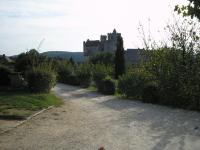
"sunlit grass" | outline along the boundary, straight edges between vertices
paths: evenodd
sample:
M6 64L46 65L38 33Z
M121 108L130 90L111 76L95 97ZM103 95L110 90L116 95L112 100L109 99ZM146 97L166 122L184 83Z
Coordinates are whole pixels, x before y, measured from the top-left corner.
M48 94L33 94L28 92L20 91L12 91L10 92L0 92L0 116L9 116L26 117L31 115L31 114L44 108L46 108L53 105L55 106L59 106L63 104L63 101L58 98L53 94L52 93Z

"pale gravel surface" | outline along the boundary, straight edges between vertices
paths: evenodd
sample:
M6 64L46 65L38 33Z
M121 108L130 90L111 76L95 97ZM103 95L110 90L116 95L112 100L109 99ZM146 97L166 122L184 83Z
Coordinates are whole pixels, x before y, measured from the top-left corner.
M100 146L104 146L106 150L200 150L200 113L178 109L174 109L150 104L145 104L135 101L118 99L112 96L104 96L94 92L88 92L87 90L62 84L58 84L54 90L58 96L64 99L65 103L62 107L54 108L43 113L30 120L26 123L7 133L0 136L0 150L40 150L38 149L53 150L97 150Z

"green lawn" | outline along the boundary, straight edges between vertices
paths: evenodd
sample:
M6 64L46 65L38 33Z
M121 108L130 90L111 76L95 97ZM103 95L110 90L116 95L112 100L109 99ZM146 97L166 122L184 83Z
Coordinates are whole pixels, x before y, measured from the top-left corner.
M22 119L29 116L35 112L53 105L55 106L59 106L63 104L63 101L58 98L53 94L34 94L27 92L20 91L12 92L14 91L10 91L8 92L0 92L0 118L8 118L12 119L22 118Z
M86 87L87 90L95 92L98 91L96 86L94 85L90 85L87 89Z

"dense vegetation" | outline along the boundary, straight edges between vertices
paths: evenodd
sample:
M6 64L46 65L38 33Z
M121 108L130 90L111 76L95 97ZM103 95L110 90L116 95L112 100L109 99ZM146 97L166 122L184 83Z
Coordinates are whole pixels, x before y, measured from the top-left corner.
M35 112L43 108L54 105L57 106L63 103L61 100L49 92L55 86L56 82L56 76L57 74L54 69L56 62L44 56L39 54L36 50L31 50L21 54L11 63L5 63L0 64L0 77L1 75L0 82L0 118L7 119L23 119Z
M20 72L24 79L26 84L22 84L32 92L40 93L49 92L56 83L56 81L63 83L85 87L94 86L103 94L115 94L116 92L124 96L150 103L154 103L196 110L200 110L200 32L199 22L187 18L180 22L176 22L173 24L167 26L169 34L169 41L163 45L156 43L148 45L149 42L144 40L146 48L142 52L141 60L136 64L129 65L125 63L124 56L123 39L119 37L117 41L117 50L115 54L111 53L100 53L95 56L91 57L83 63L76 63L73 58L67 59L48 58L40 54L35 50L30 50L29 52L20 54L16 59L13 68L3 65L0 66L0 75L4 77L5 80L0 80L1 85L9 85L11 80L9 74L16 71ZM199 4L197 1L190 1L195 5L188 5L190 6L182 9L192 9L189 7L194 7L194 9L198 9L198 11L193 12L188 11L189 15L199 18ZM177 6L176 10L181 12Z
M185 19L179 24L178 22L172 25L166 26L170 34L170 40L168 44L152 47L154 46L148 46L148 48L143 51L141 62L136 65L132 65L126 66L126 71L123 65L123 42L119 40L118 49L121 47L121 51L115 54L101 53L91 58L86 62L80 65L76 64L73 65L69 63L63 64L59 72L62 70L66 70L66 74L59 74L59 79L63 79L64 83L70 83L66 80L74 81L75 85L80 85L87 87L91 84L95 85L99 91L105 94L114 94L116 91L122 95L131 98L141 100L144 102L155 103L196 110L200 110L200 48L199 33L195 32L200 30L198 24L189 19ZM85 82L80 82L84 78ZM88 83L86 85L82 83Z

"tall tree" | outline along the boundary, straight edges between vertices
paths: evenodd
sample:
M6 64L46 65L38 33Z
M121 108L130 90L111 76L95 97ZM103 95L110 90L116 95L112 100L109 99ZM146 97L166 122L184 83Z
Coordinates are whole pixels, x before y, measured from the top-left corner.
M124 51L123 42L123 38L120 36L118 36L117 41L117 49L115 53L115 77L117 80L119 76L125 73L125 64Z
M183 16L191 16L193 19L193 17L197 17L199 20L200 22L200 0L188 0L189 2L189 3L186 7L185 5L179 6L180 5L175 6L175 12L176 10L179 14L183 14Z
M73 66L75 64L74 60L71 56L70 58L69 61Z

